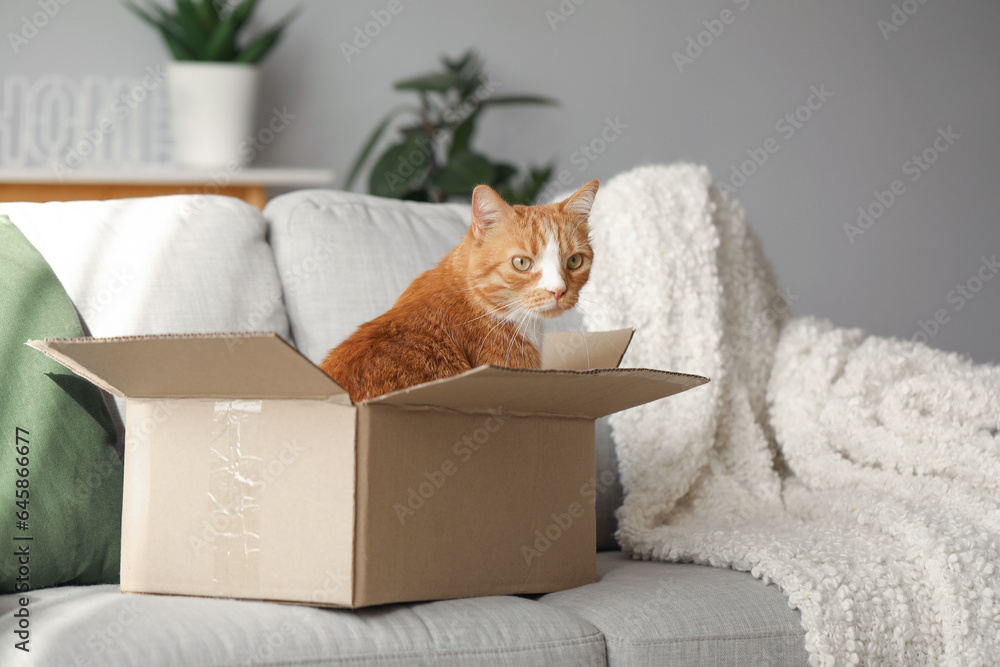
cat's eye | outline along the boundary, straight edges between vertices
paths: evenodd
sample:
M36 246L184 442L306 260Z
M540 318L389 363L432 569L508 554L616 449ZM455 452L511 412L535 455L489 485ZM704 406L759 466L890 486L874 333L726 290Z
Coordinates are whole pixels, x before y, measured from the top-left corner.
M566 265L569 270L573 270L578 268L582 265L583 261L583 256L578 253L571 256L567 261Z
M523 256L516 256L512 258L512 264L515 269L522 272L529 270L532 266L532 262L530 258Z

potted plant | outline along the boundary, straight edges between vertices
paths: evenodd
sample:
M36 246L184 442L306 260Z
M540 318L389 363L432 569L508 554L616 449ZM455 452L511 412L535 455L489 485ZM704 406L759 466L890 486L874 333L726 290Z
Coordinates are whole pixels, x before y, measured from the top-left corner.
M512 204L531 204L552 174L552 165L531 169L521 177L517 166L492 160L472 148L472 139L481 113L488 108L503 105L534 104L555 105L555 101L547 97L518 94L497 94L494 86L483 71L483 62L472 50L457 59L442 58L444 70L396 82L396 90L417 92L420 106L406 105L390 111L377 126L362 148L351 169L346 185L349 190L394 119L401 113L412 114L412 121L399 126L400 137L383 150L371 169L368 182L369 192L379 196L422 201L442 201L471 198L471 191L479 184L489 184Z
M144 8L126 0L127 7L159 32L175 60L167 66L168 88L171 100L175 163L188 166L206 168L246 163L249 151L240 151L239 146L252 133L260 76L257 65L277 43L296 13L292 12L277 24L249 39L241 38L259 0L228 1L224 0L176 0L172 11L152 1Z

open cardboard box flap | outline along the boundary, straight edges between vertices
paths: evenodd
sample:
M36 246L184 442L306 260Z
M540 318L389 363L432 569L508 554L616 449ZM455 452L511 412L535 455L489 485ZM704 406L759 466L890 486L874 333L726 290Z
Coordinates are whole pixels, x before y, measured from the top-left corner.
M477 413L503 412L513 414L553 415L596 419L612 413L672 395L708 382L704 377L644 369L599 369L588 371L564 370L532 370L482 366L457 376L420 385L388 394L366 401L366 405L387 404L415 408L437 406Z
M349 405L350 401L344 389L275 333L170 335L99 338L50 338L26 343L116 396L132 398L300 398L327 399Z
M27 343L115 396L134 398L289 398L330 400L347 405L351 402L342 388L275 333L206 334L64 339L48 339ZM545 336L541 371L483 366L453 377L404 389L365 402L370 405L385 404L411 408L440 407L471 412L503 411L595 418L680 392L709 381L699 376L643 369L617 369L634 332L630 329L595 333L556 333Z

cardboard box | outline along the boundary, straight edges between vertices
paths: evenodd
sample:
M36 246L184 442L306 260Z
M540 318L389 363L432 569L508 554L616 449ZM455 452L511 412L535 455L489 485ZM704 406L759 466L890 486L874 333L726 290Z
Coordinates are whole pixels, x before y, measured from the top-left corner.
M127 398L121 591L247 598L349 607L480 595L552 592L595 581L595 418L707 383L706 378L654 370L617 368L633 333L626 330L599 334L550 334L543 344L543 370L519 370L487 366L354 405L336 383L275 334L186 335L95 339L48 339L28 343L115 396Z

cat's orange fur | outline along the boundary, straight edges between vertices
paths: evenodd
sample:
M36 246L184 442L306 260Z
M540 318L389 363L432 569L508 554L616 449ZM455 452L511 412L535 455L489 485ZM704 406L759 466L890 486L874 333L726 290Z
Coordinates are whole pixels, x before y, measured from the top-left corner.
M484 364L528 368L540 367L540 352L531 338L540 317L553 317L573 307L588 277L593 256L589 241L588 215L599 184L594 179L561 203L535 206L510 206L490 187L480 184L473 193L471 226L463 240L433 268L416 277L388 312L360 326L352 335L328 353L320 368L346 389L354 402L436 379L452 376ZM550 269L542 286L540 265L555 267L555 260L542 258L550 238L558 243L558 268L566 291L559 295L560 282ZM514 257L529 257L532 266L524 272L515 269ZM581 266L571 269L566 264L575 254L582 258Z

